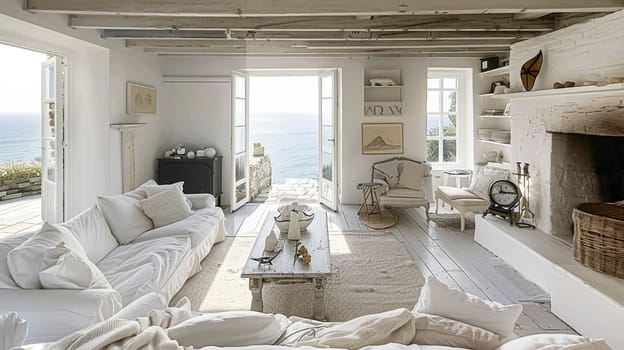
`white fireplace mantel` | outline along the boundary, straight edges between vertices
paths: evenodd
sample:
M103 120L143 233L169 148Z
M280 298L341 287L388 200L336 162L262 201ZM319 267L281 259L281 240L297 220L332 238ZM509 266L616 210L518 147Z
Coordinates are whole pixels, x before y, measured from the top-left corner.
M135 182L135 130L144 126L147 123L115 123L110 125L111 128L119 130L121 133L122 159L122 176L123 192L127 192L132 190L136 187Z

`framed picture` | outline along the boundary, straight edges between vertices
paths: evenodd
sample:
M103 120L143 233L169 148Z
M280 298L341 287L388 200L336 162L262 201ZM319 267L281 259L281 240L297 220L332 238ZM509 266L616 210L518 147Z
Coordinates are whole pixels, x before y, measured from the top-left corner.
M129 82L127 82L127 103L126 110L128 114L156 114L157 108L157 93L156 89L152 87Z
M403 137L403 123L362 123L362 154L366 155L381 154L404 154Z

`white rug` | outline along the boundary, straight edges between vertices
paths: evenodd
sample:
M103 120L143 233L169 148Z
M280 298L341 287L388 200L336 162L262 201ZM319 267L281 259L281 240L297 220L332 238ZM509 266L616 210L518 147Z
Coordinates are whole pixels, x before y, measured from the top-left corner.
M388 232L364 232L330 233L330 246L332 262L332 277L328 279L325 294L327 317L329 321L343 321L366 314L375 313L402 307L412 308L418 298L424 279L414 262L400 243ZM203 271L189 280L174 298L172 304L184 296L189 297L194 310L208 312L231 310L249 310L251 302L251 294L248 288L248 280L240 278L240 274L255 240L254 236L229 237L223 242L215 245L208 257L202 263ZM264 311L304 317L312 317L313 290L311 285L285 285L265 284L263 289Z

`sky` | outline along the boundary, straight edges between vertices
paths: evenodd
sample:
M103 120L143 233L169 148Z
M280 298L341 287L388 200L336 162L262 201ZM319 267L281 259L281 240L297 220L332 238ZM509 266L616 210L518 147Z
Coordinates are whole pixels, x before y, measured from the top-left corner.
M41 109L41 63L46 60L47 55L41 53L0 44L0 113L40 113Z
M250 113L312 113L316 114L318 109L318 76L292 76L274 77L252 76L250 79Z

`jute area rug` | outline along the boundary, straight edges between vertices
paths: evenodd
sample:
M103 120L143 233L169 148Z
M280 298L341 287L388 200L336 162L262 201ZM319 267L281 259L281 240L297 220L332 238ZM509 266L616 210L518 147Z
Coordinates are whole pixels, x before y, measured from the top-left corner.
M330 232L330 246L332 266L332 276L328 279L325 291L325 299L328 321L345 321L365 314L376 313L403 307L411 309L417 301L424 279L414 262L405 249L391 234L382 232ZM248 280L239 277L255 240L252 236L227 237L225 241L214 246L208 257L202 263L202 271L187 281L181 290L174 298L172 304L185 295L191 300L193 310L208 312L236 310L250 310L251 294L248 288ZM310 318L312 314L313 288L308 284L295 284L281 285L266 283L263 290L264 311Z

